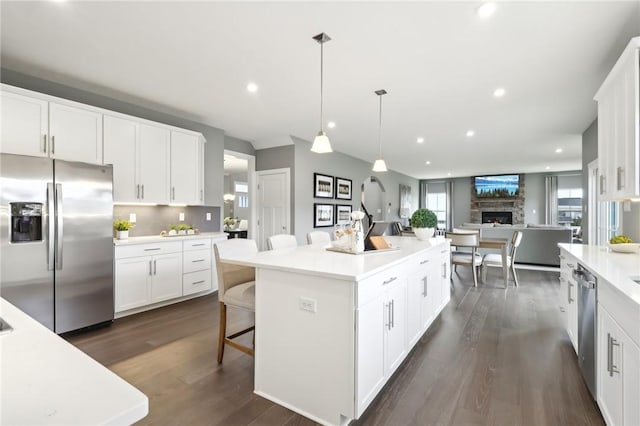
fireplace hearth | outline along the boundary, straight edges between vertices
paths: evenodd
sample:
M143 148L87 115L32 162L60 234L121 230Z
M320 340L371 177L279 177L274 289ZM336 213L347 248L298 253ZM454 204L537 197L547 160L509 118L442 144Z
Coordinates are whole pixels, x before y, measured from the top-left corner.
M513 224L513 215L511 211L482 211L482 223L490 223L509 224Z

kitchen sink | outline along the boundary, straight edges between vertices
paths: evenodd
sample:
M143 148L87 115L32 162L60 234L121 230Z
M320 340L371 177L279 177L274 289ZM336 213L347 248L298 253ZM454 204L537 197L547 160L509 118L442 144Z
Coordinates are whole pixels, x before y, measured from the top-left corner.
M8 323L1 318L0 319L0 335L10 333L13 329Z

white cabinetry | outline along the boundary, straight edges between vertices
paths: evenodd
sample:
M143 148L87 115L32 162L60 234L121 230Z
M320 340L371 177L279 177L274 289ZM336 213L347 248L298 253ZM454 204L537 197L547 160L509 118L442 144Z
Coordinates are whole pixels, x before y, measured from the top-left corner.
M137 172L138 168L137 163L139 156L139 126L136 121L114 116L104 115L104 163L113 165L113 192L114 202L121 203L141 202L140 195L140 185L138 181Z
M167 243L145 244L125 246L116 246L115 251L115 312L120 312L178 297L182 295L182 242L169 242Z
M143 202L150 202L160 204L168 204L170 201L169 195L170 145L170 130L167 128L141 123L139 134L139 160L138 164L139 168L138 178L140 185L140 200Z
M629 333L637 335L637 311L632 307L633 302L621 295L607 282L601 279L598 281L599 297L597 316L598 325L597 336L597 399L604 418L608 425L640 425L640 349L637 341L630 337Z
M560 261L561 265L560 279L561 287L560 297L561 299L561 305L565 310L565 317L566 321L565 326L576 355L578 351L578 319L577 296L577 284L573 276L573 272L577 266L577 260L563 249L561 249Z
M185 240L183 243L183 288L183 295L187 295L211 289L212 285L212 273L211 269L212 263L212 251L211 244L209 239L200 239L196 240Z
M1 93L2 101L2 152L15 154L46 157L98 164L102 164L102 113L98 109L73 102L61 100L54 102L52 97L9 86L3 85Z
M598 166L600 178L599 185L599 194L600 200L615 200L640 197L640 70L640 36L632 39L596 94L595 99L598 103Z
M204 200L203 181L203 157L202 140L201 135L194 133L190 133L172 130L171 133L171 171L170 175L171 179L171 203L187 204L192 205L202 205Z

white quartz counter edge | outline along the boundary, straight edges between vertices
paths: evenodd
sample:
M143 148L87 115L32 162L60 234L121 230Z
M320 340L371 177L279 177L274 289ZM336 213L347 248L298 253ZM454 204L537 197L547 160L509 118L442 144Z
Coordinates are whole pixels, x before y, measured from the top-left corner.
M578 260L585 267L608 282L615 288L640 306L640 284L635 283L631 278L640 278L640 253L618 253L610 251L608 248L600 246L560 243L559 247L566 250Z
M402 237L384 236L388 243L397 250L378 252L370 252L358 255L330 251L326 250L329 245L313 245L299 246L295 248L260 252L255 257L247 258L222 258L221 260L230 263L267 269L294 272L310 275L350 281L359 281L367 278L385 269L401 263L411 256L427 251L448 249L449 241L443 237L433 238L427 241L421 241L414 237Z
M103 366L37 322L5 300L0 298L0 316L15 329L11 332L0 336L0 361L1 365L0 384L0 425L49 425L53 424L64 425L132 424L148 415L148 398L143 393Z
M210 232L208 233L204 233L189 235L183 235L168 237L158 235L134 237L130 237L125 240L114 239L114 245L117 246L131 245L152 243L161 242L167 242L189 240L201 238L220 239L227 239L227 234L220 232Z

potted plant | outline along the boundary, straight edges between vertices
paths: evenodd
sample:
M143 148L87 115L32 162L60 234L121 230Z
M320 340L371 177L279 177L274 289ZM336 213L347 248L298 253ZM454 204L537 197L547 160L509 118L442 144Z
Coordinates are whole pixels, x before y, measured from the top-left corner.
M177 226L178 234L181 235L186 235L188 227L186 224L178 224Z
M188 235L192 235L196 233L195 232L193 226L193 225L189 224L191 225L186 225L187 227L186 231Z
M170 230L168 234L171 235L177 235L177 225L172 224L168 226Z
M435 229L437 225L437 215L432 211L425 208L420 208L414 212L410 220L410 222L412 229L419 240L426 240L432 237L434 234Z
M114 229L116 232L116 238L120 240L123 240L128 238L128 232L133 226L134 225L130 222L131 221L118 219L114 221Z
M225 217L224 220L224 226L225 230L232 230L234 227L236 223L236 219L232 217Z

